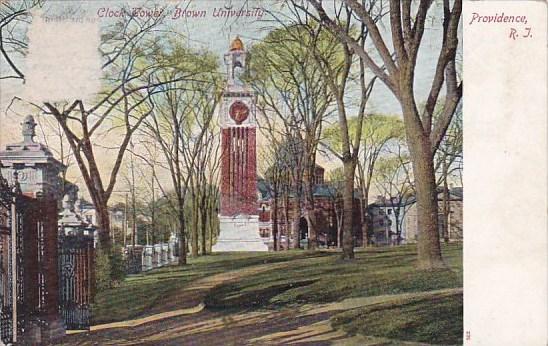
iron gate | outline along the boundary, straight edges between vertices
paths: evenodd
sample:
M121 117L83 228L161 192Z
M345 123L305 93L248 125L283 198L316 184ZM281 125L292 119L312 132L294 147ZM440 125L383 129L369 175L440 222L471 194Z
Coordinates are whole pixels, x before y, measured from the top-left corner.
M88 329L91 322L91 306L93 293L94 273L94 247L93 236L83 234L69 235L61 234L59 250L60 306L61 314L67 329Z
M23 227L22 206L20 192L15 188L10 187L7 181L0 174L0 337L3 343L11 343L17 341L17 335L21 335L25 326L26 307L23 303L24 291L24 280L23 231ZM18 328L13 328L15 324Z

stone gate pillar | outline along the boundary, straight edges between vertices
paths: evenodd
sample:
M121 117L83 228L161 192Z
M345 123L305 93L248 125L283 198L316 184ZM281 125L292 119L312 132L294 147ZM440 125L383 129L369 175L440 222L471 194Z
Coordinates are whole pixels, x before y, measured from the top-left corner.
M20 143L8 144L0 153L0 168L2 174L12 185L15 181L14 173L16 172L22 193L26 196L27 212L24 216L23 225L26 234L34 238L38 246L38 251L28 248L24 250L25 260L25 267L37 265L38 269L38 277L30 278L26 286L38 285L38 295L39 306L33 309L38 312L26 321L25 335L23 337L27 343L46 343L61 337L65 331L59 313L57 231L58 211L59 200L62 195L60 174L66 167L58 161L47 147L34 141L36 124L33 117L29 114L22 123L22 135L23 139ZM35 297L23 297L33 302Z

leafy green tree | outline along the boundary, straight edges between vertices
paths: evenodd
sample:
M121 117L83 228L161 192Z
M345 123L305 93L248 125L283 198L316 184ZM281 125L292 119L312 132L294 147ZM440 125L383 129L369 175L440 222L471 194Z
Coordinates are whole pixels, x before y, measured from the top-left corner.
M362 123L361 138L362 142L360 148L359 156L357 163L356 181L361 193L360 201L362 233L362 243L364 247L368 244L368 214L369 194L373 181L376 164L383 152L392 141L404 138L404 130L402 120L396 116L392 116L377 114L371 114L366 116ZM331 152L341 155L343 144L341 129L337 124L329 127L325 130L323 142ZM349 131L352 137L355 137L359 123L359 119L355 117L349 119L348 126Z
M293 182L293 191L297 193L294 213L295 217L292 221L293 234L297 234L300 218L303 213L308 223L309 235L308 247L314 250L317 246L317 229L313 191L313 180L316 163L316 156L324 122L332 111L330 107L334 98L321 71L317 69L316 55L334 63L339 63L343 60L339 45L331 35L317 26L293 25L285 25L272 31L260 42L252 47L248 80L258 94L258 107L264 117L259 118L259 125L274 147L280 147L280 142L291 137L292 149L289 155L295 159ZM294 239L294 245L298 247L298 239Z
M165 92L156 94L148 100L154 114L144 122L142 143L146 145L147 141L154 141L161 149L163 160L151 162L148 158L150 164L159 166L167 170L171 179L171 187L174 197L165 199L176 216L180 246L179 264L186 264L188 240L192 241L193 255L198 255L199 200L202 193L201 187L209 186L207 194L215 199L215 191L210 189L216 178L214 173L216 168L208 165L219 163L215 156L219 154L215 146L215 136L213 119L214 111L219 100L221 81L218 71L217 57L208 51L197 52L187 48L180 42L172 42L170 53L158 56L169 68L163 71L159 78L169 85ZM186 210L189 194L191 198L190 203L195 203L195 207L191 209L192 213L188 214ZM169 189L158 182L164 196L168 196ZM181 77L192 71L194 78L190 79ZM209 216L212 217L211 208L215 208L215 203L209 203ZM187 228L189 218L192 233L188 235ZM205 175L210 179L209 185L204 183ZM202 203L208 202L208 198L203 198Z
M357 166L357 181L361 194L360 205L361 203L362 239L363 246L367 246L369 241L368 236L369 231L368 228L368 208L370 191L377 161L385 150L392 142L404 139L405 134L404 129L403 122L399 117L376 114L371 114L366 117L363 124L362 147L361 145L360 156Z
M405 143L405 139L400 137L389 149L383 156L379 157L373 177L374 182L377 189L383 196L386 204L389 204L394 213L395 227L398 245L402 238L403 223L407 210L410 206L409 202L409 198L415 194L414 186L410 172L410 161L408 151Z
M418 243L418 264L420 268L427 269L445 267L442 260L438 229L437 204L437 187L435 175L434 158L462 96L463 83L456 70L456 55L459 43L458 29L462 11L462 0L437 2L426 0L418 2L389 0L387 8L383 8L383 2L373 1L342 0L340 11L330 11L327 7L338 2L330 1L308 0L307 5L294 1L299 13L305 13L321 23L337 37L339 41L355 53L365 67L375 75L393 94L401 105L415 182L417 201L419 236ZM439 30L440 48L433 69L434 73L424 109L420 111L417 105L416 86L417 59L424 36L428 16L433 15L438 4L442 6ZM347 24L342 18L354 21L358 25L366 28L371 38L372 45L366 48L359 38L354 37L348 33ZM388 24L390 35L382 35L380 22L375 20L379 10L389 14L389 21L381 24ZM443 96L442 89L445 89L443 109L438 118L434 120L434 111L437 101Z
M460 187L462 184L463 154L463 142L462 105L457 110L435 156L435 164L437 184L443 188L442 221L442 233L445 242L449 242L449 231L448 227L449 223L450 205L450 193L449 188L451 179L458 179Z
M109 201L114 191L124 158L132 138L147 117L153 113L154 107L149 101L153 95L164 93L173 88L177 81L192 79L197 71L183 70L175 79L162 79L161 74L171 66L165 64L169 60L157 58L171 54L171 48L166 42L158 39L165 31L159 29L164 27L165 14L156 17L144 18L132 15L126 10L127 15L116 20L110 25L104 28L99 49L102 57L102 90L91 100L79 99L56 102L46 100L42 105L32 104L37 107L42 114L54 118L59 124L70 147L74 157L97 213L99 246L106 255L107 261L111 250L111 228L108 207ZM119 140L111 145L111 161L98 159L98 149L105 137L113 134L110 138Z

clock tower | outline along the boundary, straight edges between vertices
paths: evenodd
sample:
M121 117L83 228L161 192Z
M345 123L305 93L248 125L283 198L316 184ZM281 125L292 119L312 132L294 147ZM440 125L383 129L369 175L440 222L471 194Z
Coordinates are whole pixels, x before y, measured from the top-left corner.
M220 106L221 145L222 149L221 164L221 179L220 234L217 242L213 247L213 251L268 251L268 247L259 235L257 190L256 153L256 119L255 94L242 79L246 68L247 56L243 43L237 36L231 43L229 51L224 56L227 79Z

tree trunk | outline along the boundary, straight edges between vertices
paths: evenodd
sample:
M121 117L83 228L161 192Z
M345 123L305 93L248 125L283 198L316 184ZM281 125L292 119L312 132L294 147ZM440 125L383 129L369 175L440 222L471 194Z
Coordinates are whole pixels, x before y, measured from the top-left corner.
M195 196L193 196L193 200L194 202L192 206L192 250L191 248L192 253L192 257L195 258L199 256L199 245L198 224L198 217L199 219L198 212L198 205L197 205Z
M290 250L290 238L291 234L290 230L289 215L288 213L289 209L289 198L287 190L287 188L284 197L284 205L283 207L284 213L286 237L286 250Z
M444 183L443 190L443 222L442 226L443 228L443 232L444 242L447 243L449 242L449 224L450 202L450 197L448 183L447 179L448 177L448 166L445 158L444 157L443 166Z
M99 203L95 202L96 210L96 215L97 223L99 228L98 233L98 237L99 245L103 253L110 254L111 248L112 248L112 244L110 240L110 221L108 209L106 203Z
M434 157L429 136L425 131L420 121L420 117L414 101L413 88L413 75L406 71L402 71L402 78L400 82L402 93L400 100L402 108L408 146L413 169L417 206L417 218L418 240L417 245L419 269L430 269L444 267L441 255L440 238L438 226L437 188L433 158Z
M342 240L341 235L342 237L342 223L343 215L341 215L341 211L339 205L340 202L337 197L337 200L333 203L333 207L335 211L336 223L336 246L337 248L341 248L341 244Z
M291 223L291 235L292 241L291 248L296 249L300 248L300 207L299 209L298 207L294 209L295 211L292 222Z
M152 174L152 179L151 184L152 188L151 219L151 233L152 243L155 244L157 240L156 237L156 229L155 231L156 224L155 203L155 190L154 186L155 180L155 171L153 167ZM147 236L147 245L149 245L148 242L148 233Z
M201 231L202 235L201 242L201 251L202 255L206 255L207 253L207 223L206 218L207 220L206 212L207 214L207 209L205 205L204 205L202 210L201 213Z
M306 169L303 178L305 201L305 219L307 220L308 228L308 249L313 250L317 249L317 237L316 220L314 207L313 190L313 170L315 167L315 163L310 167L306 167Z
M396 238L394 244L395 245L399 245L400 241L401 231L401 226L399 218L399 211L400 206L397 207L393 206L392 209L394 214L394 218L396 226ZM396 213L396 208L398 208L397 211Z
M216 215L214 215L215 207L215 195L213 190L210 194L210 196L208 204L208 208L207 217L209 228L209 240L208 249L209 253L212 253L213 239L213 235L216 230L215 221ZM212 186L211 189L213 189Z
M279 250L278 239L278 195L276 191L275 190L274 194L272 210L271 214L272 222L272 230L273 244L273 248L274 252Z
M364 195L362 199L361 198L362 209L360 214L361 216L362 241L362 247L367 247L369 242L368 231L369 230L368 225L369 218L368 207L368 193L364 193Z
M179 200L178 207L179 230L179 265L187 265L187 249L186 238L185 225L184 204L184 200Z
M300 248L300 229L301 207L301 202L300 198L302 190L302 186L299 186L299 182L297 180L296 196L294 197L293 210L293 219L291 223L292 235L292 248L296 249Z
M343 165L345 179L344 183L343 202L343 243L343 250L342 259L353 259L354 257L353 223L353 199L354 185L355 163L348 159Z
M415 145L412 146L412 159L417 198L418 234L418 266L422 269L428 269L444 267L441 255L440 240L438 225L438 212L436 184L433 161L431 153L429 141L423 140L417 138L411 142Z
M336 243L337 248L341 248L342 246L342 217L341 220L338 220L337 229L337 245Z
M202 193L199 213L200 213L201 240L201 251L202 255L206 255L207 253L207 209L208 211L207 195L205 190L206 188L205 187L203 192L202 190Z

